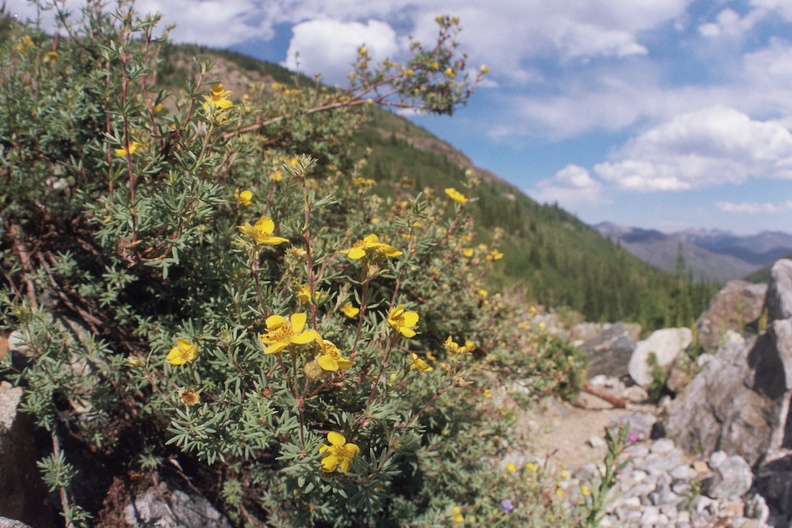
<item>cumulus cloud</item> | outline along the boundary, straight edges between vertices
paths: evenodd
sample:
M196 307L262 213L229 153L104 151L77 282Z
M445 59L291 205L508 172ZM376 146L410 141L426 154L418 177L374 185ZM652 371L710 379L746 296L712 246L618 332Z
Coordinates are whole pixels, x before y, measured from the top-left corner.
M287 58L283 65L294 70L299 70L308 74L322 73L324 79L333 82L340 82L351 70L359 47L364 44L375 63L394 56L399 50L396 33L389 24L376 20L370 20L365 23L355 22L341 22L331 19L322 19L300 23L293 27L293 37L289 46Z
M739 214L770 214L786 212L792 209L792 201L788 201L779 203L763 202L742 202L738 203L732 202L720 201L715 204L717 208L725 212Z
M580 206L597 204L604 200L601 193L602 184L593 178L586 168L571 163L559 171L552 177L538 182L535 189L528 190L528 194L538 202L549 203L557 202L562 206L569 209L574 209Z
M754 120L745 114L731 108L717 106L686 113L641 134L616 153L615 160L595 165L594 170L603 179L627 190L645 192L686 190L727 183L739 184L756 177L792 178L792 134L785 128L775 122Z
M719 12L714 22L705 23L699 26L699 32L706 37L740 37L753 28L756 23L766 16L766 11L763 9L754 9L744 16L731 9L727 8Z

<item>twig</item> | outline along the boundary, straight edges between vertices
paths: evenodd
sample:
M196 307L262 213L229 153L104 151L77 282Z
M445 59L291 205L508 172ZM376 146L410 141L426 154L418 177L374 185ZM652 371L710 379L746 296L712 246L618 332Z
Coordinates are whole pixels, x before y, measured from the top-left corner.
M587 383L583 385L581 390L597 397L613 405L617 408L626 408L626 401L613 395L599 389L592 387Z

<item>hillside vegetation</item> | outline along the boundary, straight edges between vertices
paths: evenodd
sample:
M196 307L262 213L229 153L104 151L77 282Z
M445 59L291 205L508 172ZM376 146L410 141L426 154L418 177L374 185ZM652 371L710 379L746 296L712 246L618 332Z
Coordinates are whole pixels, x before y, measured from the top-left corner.
M529 302L552 308L570 307L592 321L636 321L648 329L691 324L693 318L704 309L719 285L713 281L700 281L685 270L671 275L641 261L556 205L539 204L512 185L486 170L475 167L466 155L405 118L379 108L366 108L361 116L362 124L350 138L356 156L366 156L367 162L360 173L376 181L375 192L384 197L414 196L428 188L439 194L448 186L464 190L467 169L473 171L481 180L469 209L477 227L477 243L491 243L496 228L503 230L500 243L504 257L486 278L490 287L519 295ZM183 82L193 56L216 63L220 72L233 72L227 85L245 93L250 82L276 82L290 85L316 82L295 74L277 65L266 63L239 53L196 46L168 46L165 54L163 84L167 86Z

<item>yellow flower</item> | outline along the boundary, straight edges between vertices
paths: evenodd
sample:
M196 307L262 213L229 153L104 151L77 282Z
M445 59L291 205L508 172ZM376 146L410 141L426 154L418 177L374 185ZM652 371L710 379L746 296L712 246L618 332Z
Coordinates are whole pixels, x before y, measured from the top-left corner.
M481 65L480 70L480 71L482 74L486 74L490 72L489 68L485 65Z
M348 303L341 308L342 313L347 317L351 319L355 317L359 314L360 310L359 308L353 306L352 304Z
M212 107L223 109L226 109L232 107L234 103L226 98L231 92L224 89L223 83L215 83L212 87L209 96L205 96L205 102L203 105L204 111L209 112Z
M44 55L43 60L44 63L50 63L59 62L60 60L60 56L58 52L56 51L49 51Z
M463 255L468 258L469 258L473 257L474 253L474 249L472 248L464 248L463 251Z
M453 79L456 77L457 73L450 67L448 67L444 72L446 76L452 79Z
M263 344L268 345L264 352L267 354L277 353L292 344L306 344L316 340L321 336L314 330L304 330L307 317L305 313L296 313L291 316L289 320L279 315L270 316L266 320L267 333L261 334L260 338Z
M581 485L580 490L582 495L585 496L589 496L591 493L589 488L585 485Z
M30 36L26 35L20 37L19 42L14 48L18 51L24 51L28 48L31 48L35 46L34 42Z
M433 370L433 367L428 364L415 353L410 354L412 360L411 369L420 371L421 372L429 372Z
M179 338L177 341L177 345L171 349L166 358L166 362L172 365L180 365L192 361L197 355L198 349L198 345L184 339Z
M504 256L504 254L496 249L493 249L491 253L485 257L489 261L496 261L502 259Z
M179 397L182 403L187 406L192 406L197 404L200 402L200 398L198 394L191 387L186 389L182 389L179 394Z
M400 333L404 336L409 338L414 337L417 333L412 329L417 323L419 319L419 315L415 312L405 311L403 305L397 305L395 308L391 309L387 316L387 320L392 329Z
M283 172L279 169L269 174L270 179L275 182L279 182L283 180Z
M470 352L474 351L476 347L473 343L466 339L465 345L461 346L457 343L453 341L451 336L448 336L444 344L444 349L449 353L455 355L459 354L460 355Z
M307 304L311 302L311 297L309 285L300 285L298 284L299 290L297 294L297 298L301 304ZM326 297L327 293L316 290L314 296L314 300L318 302Z
M512 473L516 471L516 466L512 463L510 463L506 465L506 471L511 472L513 472Z
M412 77L415 73L415 71L411 68L404 71L404 75L407 77Z
M476 293L478 297L483 299L484 298L488 297L488 292L484 289L478 289Z
M464 516L461 515L461 508L457 506L455 506L452 511L452 516L451 514L452 520L456 523L464 523L465 521Z
M248 223L238 227L239 230L253 239L256 244L269 245L277 245L288 241L287 239L279 237L272 236L274 229L274 223L272 219L266 216L263 216L252 226Z
M243 207L249 206L252 204L253 194L250 190L244 190L242 191L236 190L234 194L237 204Z
M464 195L453 188L446 188L445 193L455 202L459 204L464 204L468 202L468 199Z
M363 187L373 185L377 182L376 181L372 179L368 178L357 177L353 177L352 182L359 186Z
M345 371L354 365L354 363L345 358L342 357L337 347L330 341L321 339L317 339L317 343L319 343L321 353L316 360L323 370L334 372L340 370Z
M539 468L538 465L532 462L528 462L530 463L526 463L526 467L530 472L535 473L537 472Z
M384 257L390 258L402 255L402 252L394 247L387 244L381 243L377 235L373 234L369 234L361 240L355 243L352 248L339 251L352 259L357 260L364 258L371 260Z
M327 438L330 445L322 445L319 449L319 453L323 456L322 465L322 471L329 473L338 469L343 473L348 472L352 461L361 449L355 444L346 442L346 438L341 433L335 432L328 432Z
M492 396L492 391L489 389L485 389L483 392L483 396L486 398L491 398Z
M135 141L129 144L129 148L125 147L114 149L115 154L119 157L123 157L134 154L139 148L143 147L142 143Z

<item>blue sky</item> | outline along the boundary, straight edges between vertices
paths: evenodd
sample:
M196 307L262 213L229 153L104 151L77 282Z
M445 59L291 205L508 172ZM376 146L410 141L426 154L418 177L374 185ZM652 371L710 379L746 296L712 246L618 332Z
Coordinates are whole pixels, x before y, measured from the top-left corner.
M177 24L170 39L233 49L294 68L294 52L299 51L299 68L306 74L321 72L329 84L343 84L358 45L365 43L374 58L404 58L409 35L430 43L435 30L434 17L441 13L460 17L463 29L460 39L472 70L485 63L492 72L467 105L452 117L410 116L416 122L466 153L477 166L493 171L539 202L556 202L588 223L607 221L669 232L688 228L725 229L742 235L767 230L792 231L792 0L701 1L690 0L299 0L138 0L139 12L163 12L165 22ZM7 10L24 17L34 14L26 0L11 0Z

